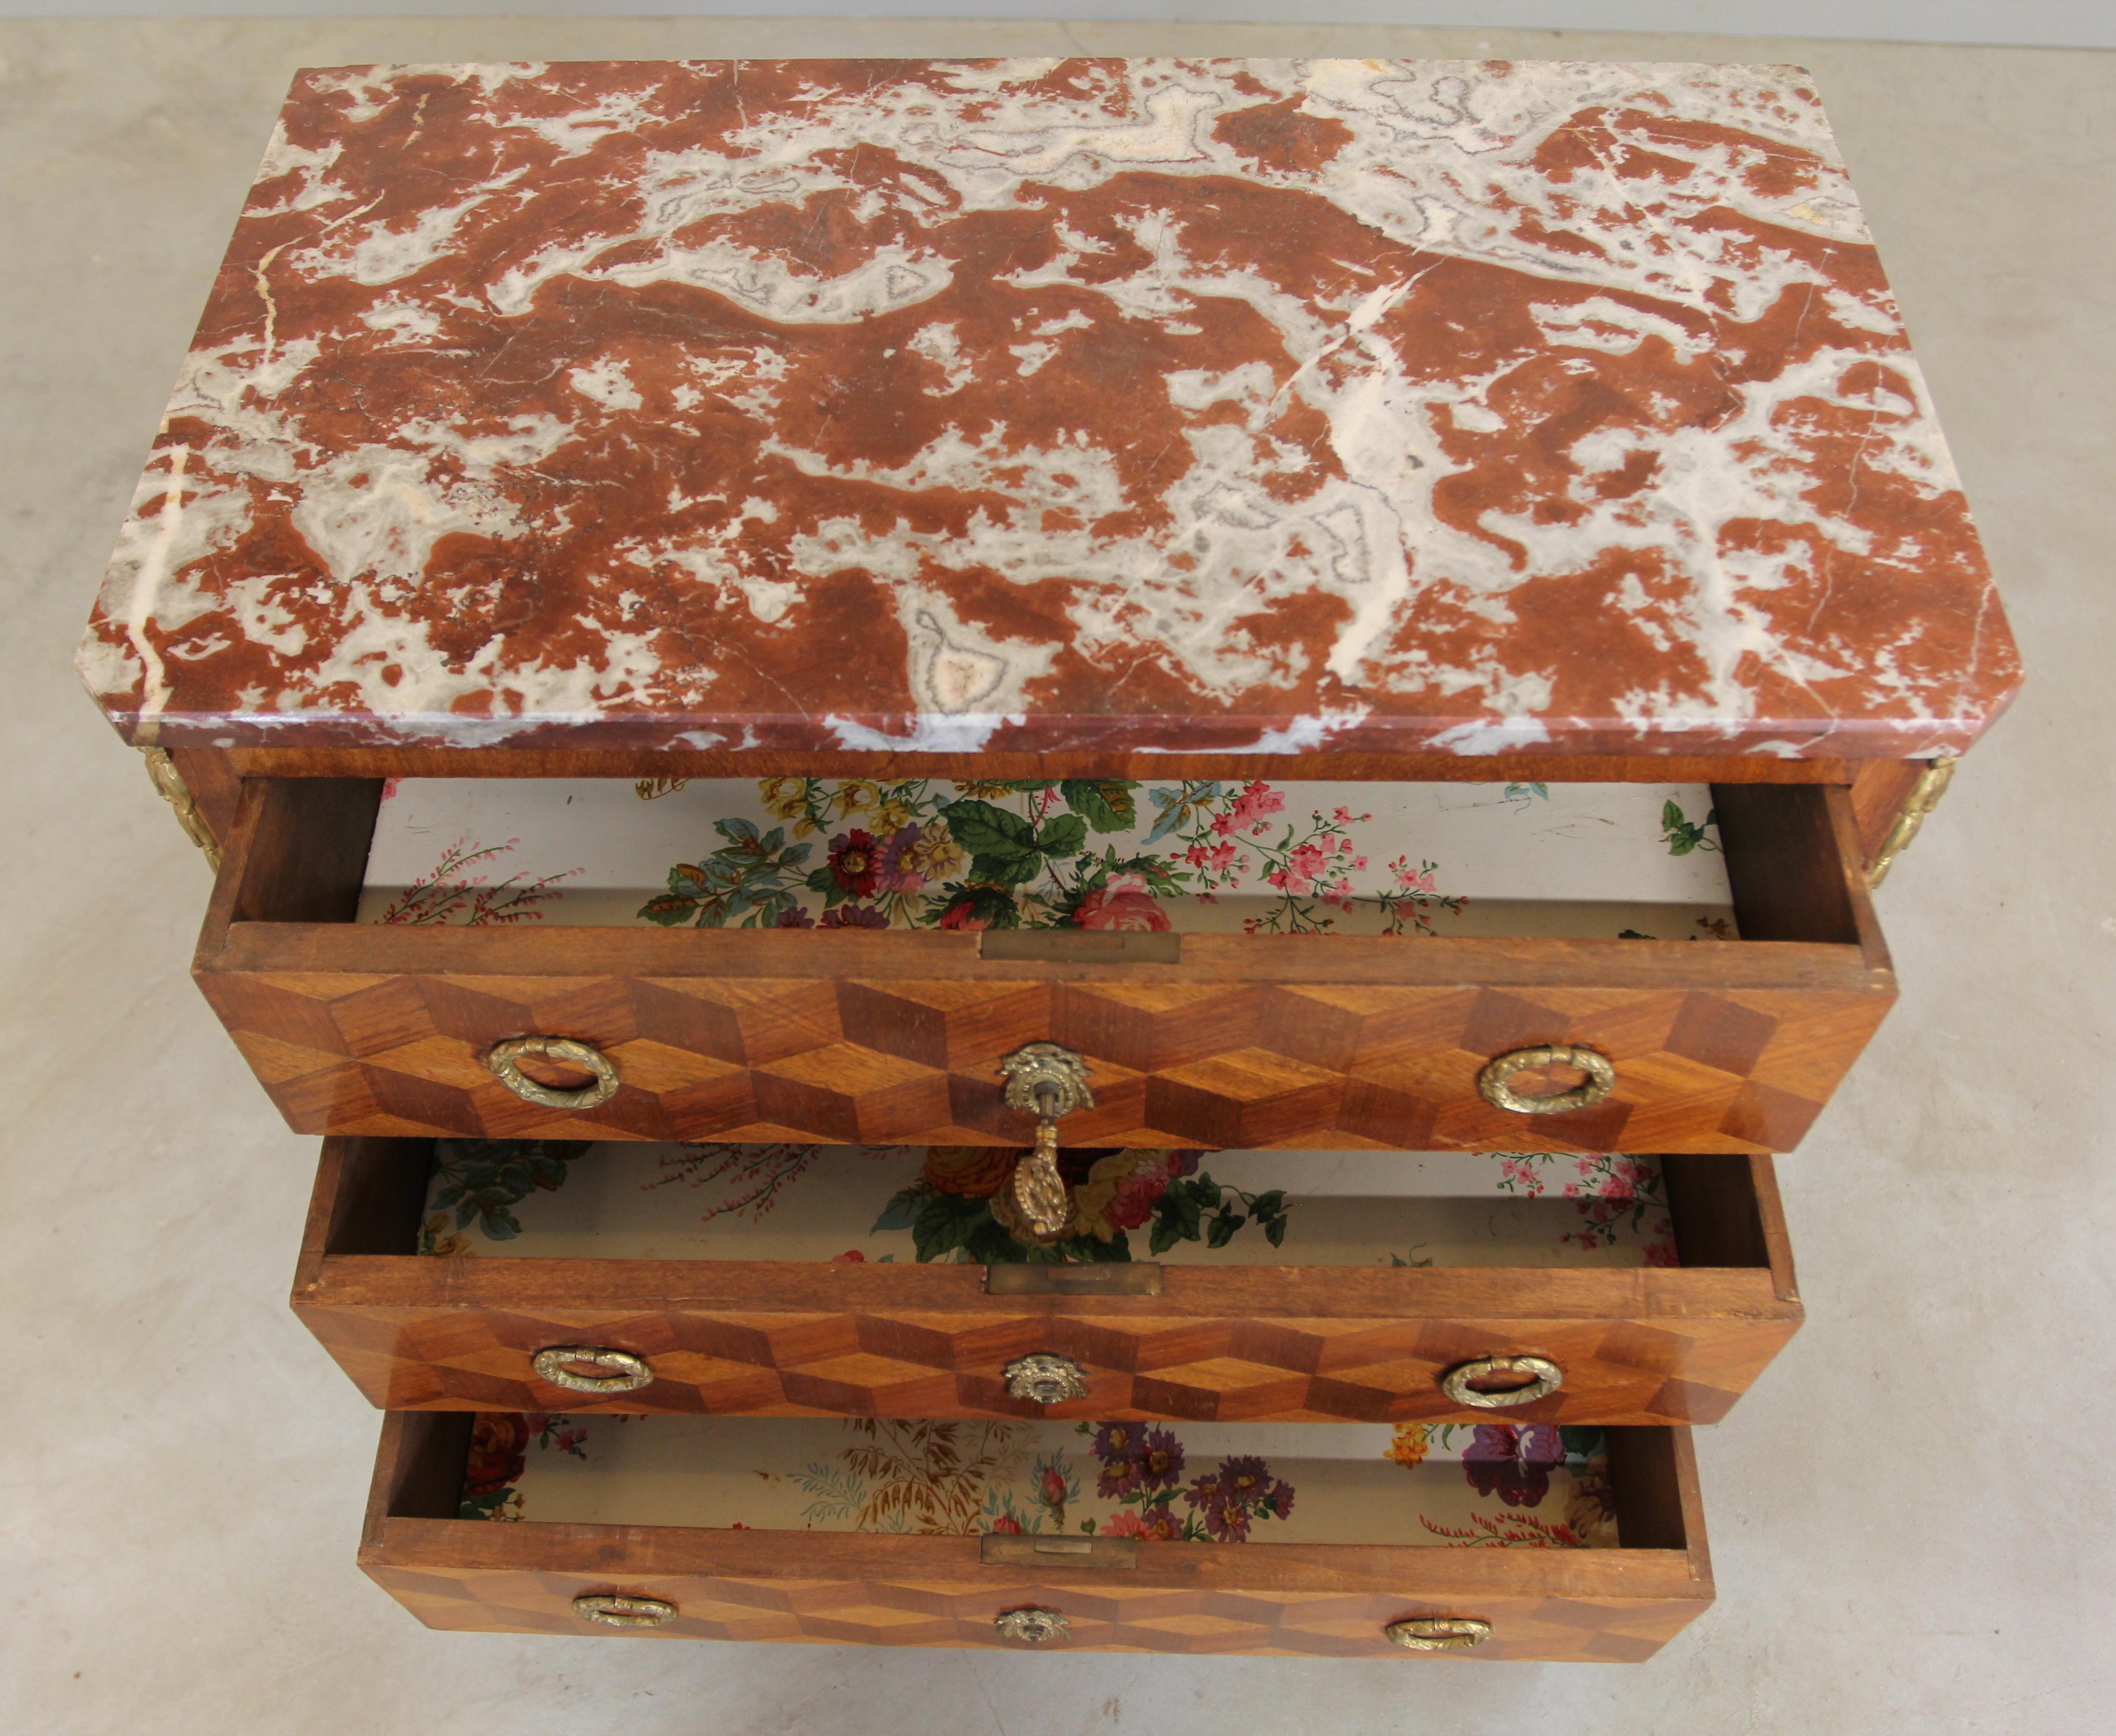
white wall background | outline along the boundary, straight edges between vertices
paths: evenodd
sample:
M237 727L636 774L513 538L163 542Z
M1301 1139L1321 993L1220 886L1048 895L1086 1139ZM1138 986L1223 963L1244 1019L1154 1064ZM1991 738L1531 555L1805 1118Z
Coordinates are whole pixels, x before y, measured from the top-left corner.
M832 16L1282 22L1655 31L2116 48L2116 0L0 0L0 17L536 16Z

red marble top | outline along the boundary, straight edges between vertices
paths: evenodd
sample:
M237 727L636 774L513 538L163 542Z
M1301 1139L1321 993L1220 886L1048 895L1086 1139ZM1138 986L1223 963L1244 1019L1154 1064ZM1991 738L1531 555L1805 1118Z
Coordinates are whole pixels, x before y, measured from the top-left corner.
M1944 439L1812 87L1794 67L1079 59L1060 62L663 62L345 68L298 76L220 271L103 588L79 664L113 721L133 741L289 745L1420 750L1909 755L1966 746L2016 687L2017 659Z

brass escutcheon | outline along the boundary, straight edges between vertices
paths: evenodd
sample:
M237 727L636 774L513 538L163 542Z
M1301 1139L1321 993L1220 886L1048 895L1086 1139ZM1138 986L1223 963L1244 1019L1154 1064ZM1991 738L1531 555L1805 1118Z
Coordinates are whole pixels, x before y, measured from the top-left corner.
M1489 1410L1507 1408L1534 1402L1558 1390L1563 1384L1563 1372L1557 1363L1539 1356L1526 1355L1493 1356L1465 1362L1448 1370L1440 1382L1443 1393L1454 1402L1469 1407ZM1529 1375L1530 1382L1520 1387L1490 1392L1479 1391L1470 1383L1494 1375Z
M583 1110L596 1107L616 1094L620 1084L615 1067L600 1051L587 1043L565 1038L530 1036L496 1043L485 1058L487 1067L502 1084L523 1100L544 1107L564 1110ZM543 1085L523 1074L517 1063L524 1056L538 1056L585 1070L593 1075L593 1083L575 1089L562 1089Z
M1387 1625L1382 1632L1392 1643L1413 1651L1432 1651L1465 1650L1480 1644L1493 1632L1490 1623L1479 1619L1456 1617L1428 1617L1402 1619Z
M1495 1057L1479 1073L1479 1091L1493 1107L1512 1112L1531 1115L1557 1113L1588 1107L1604 1100L1615 1089L1616 1068L1608 1057L1585 1046L1537 1046L1515 1050ZM1571 1066L1588 1075L1582 1084L1565 1091L1539 1094L1516 1092L1509 1083L1516 1073L1554 1065Z
M623 1350L590 1346L563 1346L544 1348L535 1355L531 1364L537 1376L550 1384L574 1392L599 1396L636 1391L652 1384L656 1376L646 1358ZM601 1375L583 1374L567 1365L570 1364L583 1364L609 1371Z
M679 1612L676 1605L660 1599L621 1594L585 1594L573 1598L571 1607L576 1614L590 1622L617 1628L634 1629L659 1627L675 1619Z
M1032 1606L1000 1612L994 1619L994 1627L1001 1637L1028 1644L1042 1644L1066 1637L1070 1631L1070 1620L1060 1611Z
M1084 1369L1065 1356L1050 1353L1033 1353L1008 1365L1005 1370L1009 1397L1046 1405L1087 1398L1088 1390Z

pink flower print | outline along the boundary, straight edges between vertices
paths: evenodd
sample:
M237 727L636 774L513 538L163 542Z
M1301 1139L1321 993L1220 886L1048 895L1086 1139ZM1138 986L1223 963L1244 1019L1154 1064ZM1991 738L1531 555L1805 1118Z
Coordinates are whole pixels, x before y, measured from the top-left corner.
M1132 1537L1148 1540L1175 1541L1178 1534L1175 1517L1167 1506L1155 1506L1143 1513L1129 1507L1111 1517L1101 1528L1100 1535L1115 1537Z
M1152 1215L1152 1210L1176 1174L1175 1166L1171 1163L1143 1166L1122 1177L1116 1184L1116 1191L1104 1209L1104 1215L1113 1228L1125 1231L1143 1227Z
M1318 882L1329 881L1334 868L1323 848L1312 841L1298 845L1290 852L1283 868L1266 875L1267 882L1293 896L1306 896L1313 891Z
M1340 805L1333 810L1333 818L1338 824L1347 825L1353 823L1353 817L1348 808Z
M1364 871L1368 866L1368 859L1364 855L1359 855L1355 859L1353 865L1355 871Z
M1237 848L1232 842L1224 841L1208 846L1202 841L1193 843L1184 853L1184 859L1193 866L1216 874L1224 873L1235 859Z
M1143 876L1134 873L1113 875L1105 885L1089 892L1074 912L1074 923L1084 929L1122 932L1157 932L1170 930L1171 923L1147 887Z
M865 1263L866 1258L864 1252L858 1249L851 1249L833 1257L830 1263L837 1264L848 1264Z
M1429 868L1417 872L1410 867L1407 859L1400 858L1388 867L1403 891L1414 894L1436 894L1434 871Z
M1246 827L1255 836L1265 831L1263 817L1283 812L1283 796L1259 779L1244 786L1226 813L1213 819L1211 830L1223 837Z
M1019 1535L1024 1533L1024 1527L1018 1519L1010 1515L1002 1514L993 1521L991 1528L991 1533L1000 1535Z

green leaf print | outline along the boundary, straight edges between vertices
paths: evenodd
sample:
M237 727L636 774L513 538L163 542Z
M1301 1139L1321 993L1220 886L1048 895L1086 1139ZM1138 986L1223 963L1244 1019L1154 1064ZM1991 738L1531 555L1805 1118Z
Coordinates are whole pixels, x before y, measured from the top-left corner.
M936 1192L927 1196L912 1227L918 1260L930 1263L959 1249L980 1225L992 1226L987 1202L961 1195Z
M1070 813L1051 817L1035 836L1035 846L1046 856L1060 859L1079 854L1085 846L1088 822L1078 814Z
M1702 824L1688 822L1680 804L1672 798L1664 802L1662 817L1663 840L1668 844L1671 855L1682 856L1700 850L1717 853L1721 847L1717 840L1706 836L1707 831L1716 825L1716 809L1709 810Z
M954 841L972 855L1001 857L1027 853L1034 849L1033 830L1026 819L984 801L964 799L945 804L940 811Z
M900 1190L891 1197L872 1227L870 1234L913 1229L920 1208L932 1190L922 1181Z
M589 1149L586 1141L438 1140L435 1150L433 1177L441 1184L429 1202L433 1209L444 1213L453 1209L458 1230L476 1222L482 1234L490 1241L512 1240L522 1228L510 1209L535 1190L556 1191L565 1181L569 1165Z
M941 927L960 926L963 919L995 929L1013 929L1020 927L1021 910L1012 894L1003 887L991 885L951 882L942 887L948 900L937 920Z
M748 928L770 925L796 905L796 874L811 852L808 844L786 845L784 830L777 827L761 835L750 821L738 817L715 822L716 830L727 842L698 863L675 864L669 872L669 891L652 899L637 912L640 919L667 927L689 922L702 927L723 927L738 917Z
M1068 780L1059 785L1061 796L1074 813L1082 817L1097 833L1112 833L1125 831L1135 824L1134 783L1117 780Z

